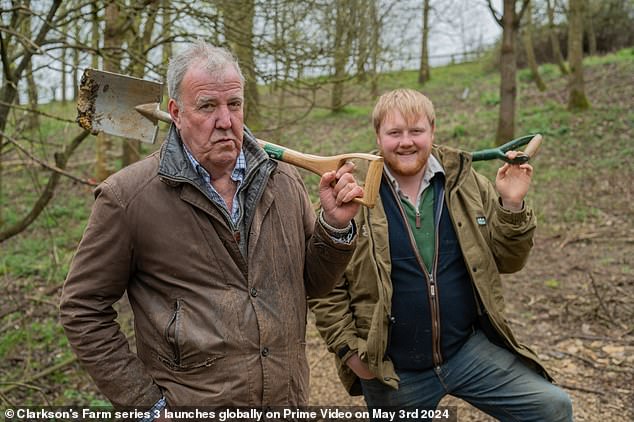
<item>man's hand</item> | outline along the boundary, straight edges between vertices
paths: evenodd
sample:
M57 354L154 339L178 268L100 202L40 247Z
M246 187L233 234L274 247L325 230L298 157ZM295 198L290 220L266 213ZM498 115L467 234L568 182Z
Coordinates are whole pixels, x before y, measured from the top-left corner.
M375 376L369 369L366 363L362 361L357 353L355 353L346 360L345 363L359 378L367 380L375 378Z
M348 226L350 222L358 212L360 205L352 201L354 198L363 197L364 191L356 182L352 172L355 166L353 162L347 162L336 171L324 173L320 181L319 193L323 217L326 223L335 228L344 228Z
M503 207L511 211L520 211L522 208L523 201L529 189L532 177L533 169L531 165L527 163L521 164L513 164L505 163L497 172L495 187L501 198ZM519 153L516 151L510 151L506 153L508 158L513 159Z

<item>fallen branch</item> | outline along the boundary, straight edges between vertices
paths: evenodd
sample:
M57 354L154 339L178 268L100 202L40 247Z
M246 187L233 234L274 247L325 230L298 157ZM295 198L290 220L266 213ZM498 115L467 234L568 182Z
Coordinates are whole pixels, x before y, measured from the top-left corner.
M588 388L586 387L577 386L564 383L560 383L559 385L563 388L571 390L575 390L590 393L596 394L601 396L605 395L605 392L600 390Z
M608 317L611 322L614 319L610 311L609 311L604 303L603 298L600 294L594 278L591 271L587 273L591 281L592 286L596 296L599 302L599 306L601 307Z
M9 386L0 389L0 395L3 395L19 387L37 388L30 385L30 384L39 379L49 375L59 370L76 362L78 357L72 356L40 372L33 375L26 380L21 382L9 382L1 381L0 384L4 384Z
M561 242L558 249L562 249L568 245L572 243L574 243L582 241L589 240L602 236L605 233L599 232L596 232L592 233L582 233L575 237L570 237Z
M617 343L623 343L629 345L634 345L634 339L629 339L609 337L579 334L573 334L560 337L554 341L555 344L565 340L572 339L577 339L595 341L601 341ZM534 335L537 337L546 338L551 338L547 335Z

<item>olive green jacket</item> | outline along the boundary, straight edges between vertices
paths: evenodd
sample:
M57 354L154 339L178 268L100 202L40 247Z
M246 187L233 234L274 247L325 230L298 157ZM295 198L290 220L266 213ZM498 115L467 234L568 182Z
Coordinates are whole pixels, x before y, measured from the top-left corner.
M433 147L433 153L443 166L446 178L445 198L474 288L479 297L479 312L488 336L517 354L537 371L550 378L538 360L535 353L517 341L506 320L504 313L505 304L500 274L518 271L524 266L529 254L536 225L532 211L526 207L521 211L514 213L502 208L496 190L491 182L472 168L470 154L446 147ZM342 279L330 294L322 298L309 300L309 304L316 317L316 324L330 351L334 353L342 383L351 394L360 394L358 378L343 362L356 351L380 381L397 389L399 379L386 352L388 344L388 319L391 312L391 299L393 290L390 277L391 269L388 228L385 212L380 199L374 209L362 208L355 219L359 232L357 248Z

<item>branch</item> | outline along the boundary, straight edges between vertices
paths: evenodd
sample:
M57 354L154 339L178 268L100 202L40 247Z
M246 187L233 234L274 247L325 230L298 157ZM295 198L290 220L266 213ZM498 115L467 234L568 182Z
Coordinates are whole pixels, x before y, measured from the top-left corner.
M3 35L3 31L0 29L0 60L2 61L4 77L5 81L12 81L12 77L10 67L11 63L8 58L6 48L7 48L5 40Z
M48 32L52 27L51 23L61 3L61 0L54 0L52 5L42 26L36 38L33 42L34 44L39 46L44 40ZM22 60L15 70L15 75L19 78L21 74L27 66L33 56L34 52L29 51L24 55Z
M599 395L605 395L605 392L600 390L587 388L588 387L584 387L572 385L565 383L559 383L559 385L565 389L583 391L581 392L591 393Z
M527 9L530 4L530 0L524 0L520 11L516 16L515 24L519 26L519 25L521 22L523 16Z
M39 372L33 375L23 382L1 382L1 383L9 386L0 389L0 394L4 395L9 392L16 388L21 387L33 388L38 389L38 387L31 386L29 384L37 380L66 367L76 362L78 358L75 356L71 356L60 362Z
M46 162L36 157L14 139L10 137L4 133L0 131L0 133L8 142L13 144L29 158L39 164L43 167L54 172L67 177L80 183L85 184L91 186L95 186L98 184L88 180L82 179L60 168ZM87 132L79 135L84 137L80 140L83 140L89 132L86 131Z
M494 8L491 2L491 0L487 0L487 4L489 9L491 12L493 17L498 24L502 27L503 27L503 24L502 17L498 11Z
M51 199L59 181L62 173L54 170L46 186L33 206L30 212L21 220L1 232L0 233L0 243L18 234L27 228L36 219L46 206ZM85 138L89 135L89 131L84 131L75 137L62 153L55 154L56 162L57 165L55 169L63 170L69 158ZM4 132L0 131L0 136L4 137L23 151L25 150L12 139L5 134ZM64 171L64 175L71 177L71 176Z
M0 100L0 105L4 105L15 109L24 111L38 114L42 116L57 120L62 122L69 123L76 123L76 120L67 119L57 116L35 109L30 108L23 106L8 103Z

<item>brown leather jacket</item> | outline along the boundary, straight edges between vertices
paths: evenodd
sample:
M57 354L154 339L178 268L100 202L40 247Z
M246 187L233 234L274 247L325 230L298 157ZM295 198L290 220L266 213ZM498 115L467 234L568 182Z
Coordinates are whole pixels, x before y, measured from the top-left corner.
M240 193L247 221L235 228L203 192L196 173L184 154L178 134L173 128L160 151L106 179L96 190L96 202L64 286L60 308L62 323L73 350L105 396L116 406L150 407L164 394L169 406L195 405L232 406L307 405L309 371L305 354L306 296L325 295L341 277L355 246L334 243L315 217L299 173L291 166L270 160L247 132L243 147L247 160L247 173ZM133 312L137 353L132 353L117 321L113 305L127 292Z

